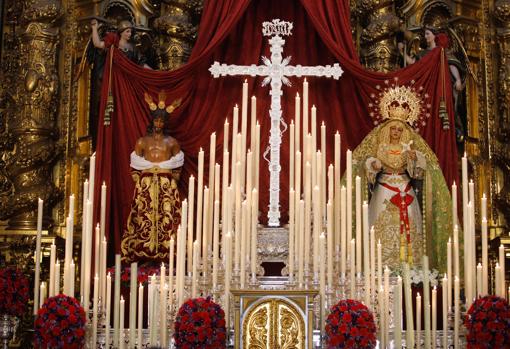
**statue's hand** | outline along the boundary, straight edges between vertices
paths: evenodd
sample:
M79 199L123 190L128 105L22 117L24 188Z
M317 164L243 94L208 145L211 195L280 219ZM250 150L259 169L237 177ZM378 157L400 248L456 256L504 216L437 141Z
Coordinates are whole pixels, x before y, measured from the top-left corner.
M96 19L92 19L90 23L91 28L93 29L97 29L98 25L98 21Z
M409 159L413 160L413 161L417 159L416 152L415 150L408 150L407 152Z
M454 86L455 90L460 92L461 91L462 91L464 87L460 79L458 79L457 81L456 79Z
M380 171L382 167L380 163L378 161L374 160L371 165L373 170L378 171Z

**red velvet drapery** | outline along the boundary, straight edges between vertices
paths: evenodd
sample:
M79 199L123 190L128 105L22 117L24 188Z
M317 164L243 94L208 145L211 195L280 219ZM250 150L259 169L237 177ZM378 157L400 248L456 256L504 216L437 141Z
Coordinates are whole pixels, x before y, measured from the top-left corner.
M387 75L365 70L359 63L352 40L349 16L349 0L257 0L210 0L205 3L199 35L188 64L172 72L146 70L132 63L117 50L113 50L112 87L115 107L110 126L104 126L101 115L97 146L96 189L105 180L108 186L108 231L113 232L113 240L117 251L132 197L133 183L130 175L129 156L137 138L144 134L150 115L142 93L147 91L155 96L161 89L167 92L167 101L182 97L184 103L171 117L169 124L172 135L179 141L186 157L180 188L186 188L188 175L196 172L199 147L208 148L210 134L216 131L218 144L216 154L221 154L224 120L232 117L232 107L241 101L241 83L245 77L227 77L214 79L207 70L214 61L232 64L259 64L261 55L269 56L268 42L261 34L261 22L277 18L294 23L293 35L285 38L284 56L292 56L291 64L316 65L339 63L345 72L339 81L325 78L310 78L310 105L315 104L318 109L318 122L324 121L330 136L327 149L332 149L333 133L338 130L342 136L342 149L354 149L373 127L367 108L371 94L376 92L375 86L397 77L401 85L413 80L430 95L432 116L421 133L436 153L449 184L456 176L456 149L453 131L443 131L437 112L442 90L440 67L440 49L434 50L418 63ZM268 113L270 101L268 87L260 87L261 78L248 78L249 94L257 97L258 118L261 124L261 150L267 146L270 126ZM292 78L293 87L285 87L282 102L283 116L288 123L294 116L294 96L301 88L302 79ZM286 212L288 160L288 133L285 133L282 149L281 211ZM265 209L268 199L268 165L261 159L261 209ZM446 100L450 116L452 118L451 86L447 78ZM108 83L104 83L101 110L105 108ZM106 66L104 82L108 82L109 70ZM327 154L329 163L332 151Z

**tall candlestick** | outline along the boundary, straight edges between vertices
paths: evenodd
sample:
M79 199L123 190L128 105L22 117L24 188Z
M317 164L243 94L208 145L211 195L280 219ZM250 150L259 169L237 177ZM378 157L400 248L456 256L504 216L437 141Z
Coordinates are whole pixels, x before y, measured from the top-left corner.
M476 275L477 283L476 292L477 298L481 297L483 293L482 282L482 264L478 262Z
M213 275L212 273L213 279L213 290L217 288L218 276L219 252L219 211L220 203L218 199L214 203L214 209L213 232Z
M456 181L454 181L451 188L452 188L451 197L452 195L452 219L453 225L459 224L458 223L458 219L457 200L457 186L455 182Z
M341 224L343 224L341 220L341 187L340 183L341 179L341 168L340 164L341 158L341 143L340 135L337 130L334 137L334 166L335 188L334 192L335 198L334 208L335 224L334 222L335 236L334 242L335 246L335 250L340 251L342 250L341 243ZM342 255L344 252L342 251Z
M99 278L97 274L96 274L94 278L93 295L93 309L92 330L92 346L96 348L97 342L97 332L98 316L98 312L99 290Z
M67 294L67 295L71 297L75 297L74 287L75 275L75 267L74 262L72 259L68 270L68 275L69 283L68 281L69 286L69 290Z
M257 121L256 128L256 135L255 133L256 140L255 145L254 166L255 179L254 180L254 185L258 192L259 190L260 192L259 186L260 163L259 165L260 158L260 126ZM258 211L258 206L257 208L257 213Z
M296 217L295 212L295 192L292 187L289 191L289 234L288 243L289 247L288 252L288 259L289 281L293 282L294 278L294 266L295 254L294 256L295 248L294 244L295 242L295 225L296 227L295 220Z
M209 243L210 245L209 237L210 231L210 227L208 224L207 219L209 212L209 200L210 190L206 185L204 188L203 211L203 216L202 243L202 260L203 270L204 274L207 274L208 258L208 252L210 248Z
M242 214L241 220L242 224L241 233L241 237L240 260L240 287L243 288L245 287L246 269L246 262L247 246L246 241L247 243L248 208L246 200L242 202L241 216Z
M307 80L305 77L303 84L303 142L308 133L308 106L309 100L308 102L309 97L308 84Z
M134 346L133 344L136 338L136 318L137 296L138 270L137 263L133 262L130 266L130 288L129 311L129 339L130 347Z
M321 169L321 174L323 175L319 178L321 185L321 201L322 215L325 219L327 213L326 212L326 206L327 202L326 193L327 193L326 188L326 160L327 156L326 141L326 127L323 120L321 127L321 158L322 162L319 165Z
M235 188L235 219L234 234L235 232L234 241L235 244L234 249L234 263L235 265L234 270L239 270L241 254L240 255L241 243L241 190L240 181L236 179ZM239 175L241 172L241 162L236 162L236 171Z
M115 263L114 286L114 347L119 347L119 332L120 320L119 316L120 304L120 300L121 294L120 296L121 266L121 258L120 254L115 254Z
M371 276L370 263L369 232L368 204L364 201L363 206L363 259L365 286L365 302L367 306L370 304L371 292Z
M362 232L362 221L361 208L362 210L361 203L361 179L358 175L355 178L355 206L356 228L355 232L356 234L356 240L357 244L356 249L356 272L361 274L362 262L362 253L361 255L362 247L362 238L361 240Z
M304 277L304 256L305 244L304 246L305 238L305 226L304 228L305 222L305 205L304 200L299 200L299 212L298 216L299 218L299 237L298 242L299 240L298 247L298 279L299 287L303 287Z
M432 348L436 348L437 325L437 289L435 285L432 291L432 295L431 316L432 320L431 318L432 323L431 330L431 338Z
M453 277L461 275L460 274L460 270L459 249L459 243L458 230L458 226L456 225L454 226L453 237L453 252L454 270Z
M100 280L100 285L101 289L100 292L100 296L102 300L103 305L104 304L106 297L106 281L107 259L107 242L105 237L103 237L103 239L101 243L101 266L100 271L101 269Z
M255 150L255 141L256 143L255 136L256 129L257 113L257 100L255 96L251 96L251 105L250 126L250 149Z
M199 278L198 271L198 264L197 266L198 260L199 248L198 241L195 240L193 244L193 252L194 250L193 256L194 256L193 260L192 271L192 289L191 296L192 298L196 298L197 294L197 279Z
M48 291L49 297L53 297L55 295L54 291L55 281L55 271L56 251L56 247L54 243L53 242L50 248L50 263L49 270L50 278L48 287Z
M459 345L459 334L460 312L460 282L459 277L455 274L454 281L454 348L456 349L460 348Z
M40 285L40 294L39 296L41 304L41 308L44 304L46 299L47 293L47 283L44 281L42 281Z
M411 289L410 274L409 269L409 265L405 262L403 266L404 284L405 307L406 309L406 347L414 348L414 332L413 315L413 311Z
M222 232L221 239L221 246L225 246L224 241L225 232L226 232L228 224L228 207L231 205L228 199L229 173L230 169L229 164L229 152L224 150L223 157L223 161L222 186L221 201L220 199L221 211ZM222 251L221 255L224 260L224 250L222 247Z
M295 181L295 127L294 122L292 119L290 126L290 131L289 138L290 136L289 153L289 186L293 188Z
M211 192L209 198L208 207L212 208L213 206L214 197L213 192L214 194L215 173L216 153L216 134L217 133L213 132L210 137L210 141L209 164L209 173L208 186ZM211 228L213 219L212 214L212 210L210 210L207 215L206 220L207 218L207 226Z
M355 294L355 288L356 284L355 275L355 239L351 239L350 244L350 295L351 299L356 299Z
M256 277L258 261L257 258L258 254L257 251L258 241L258 237L257 228L258 220L257 216L258 212L257 206L258 202L258 190L254 187L252 191L251 218L251 231L250 235L251 241L251 255L250 259L251 263L251 274L254 279Z
M318 276L319 270L319 240L321 228L320 217L320 191L319 186L316 185L313 190L313 250L313 268L314 276Z
M347 224L347 232L348 238L352 238L352 154L351 150L347 150L346 155L346 188L347 192L346 196L347 210L347 218L346 216Z
M230 302L230 284L231 280L232 258L232 243L231 239L232 239L230 230L225 234L226 251L225 264L224 291L225 299L224 304L225 310L225 314L229 314ZM226 320L226 327L227 331L230 327L229 325L230 316L225 316Z
M106 304L105 308L105 345L106 349L110 349L110 333L111 311L111 284L112 280L110 272L108 272L106 279L106 296L105 300Z
M100 233L99 242L102 243L105 238L106 218L106 210L107 188L106 184L104 180L101 186L100 209ZM100 296L104 301L104 295L106 291L105 279L106 271L106 265L102 262L106 260L106 256L103 255L103 250L101 249L99 253L100 263L99 276Z
M187 197L189 204L189 208L187 230L187 269L188 275L191 271L192 262L193 254L193 236L194 214L194 210L195 178L192 174L189 179L188 190L188 197Z
M312 154L315 154L317 150L317 126L316 113L316 109L315 105L312 105L311 110L310 132L312 137L312 141L311 146ZM315 163L312 162L312 169L316 169L320 165L317 163L313 164ZM313 183L314 185L318 183L317 181Z
M60 294L60 263L58 259L57 259L55 264L54 271L55 278L54 291L54 295L56 295Z
M487 219L483 216L481 225L482 235L481 239L482 241L482 295L488 295L488 281L489 283L488 276L488 238Z
M203 189L204 183L203 185L204 157L204 153L201 147L198 156L198 169L197 192L197 208L196 223L197 221L196 230L196 235L199 247L202 244L202 235L203 213L203 196L204 192Z
M304 239L304 266L305 270L308 270L310 261L310 229L311 199L311 166L308 161L305 166L305 220L304 224L305 230Z
M333 275L334 271L333 266L334 237L333 220L334 220L333 215L333 205L330 199L327 204L327 246L327 281L328 289L332 291L333 285Z
M340 239L340 249L341 253L340 264L341 276L345 276L346 272L347 248L347 241L346 220L347 212L346 207L347 209L346 198L346 189L343 185L340 190L341 204L341 222L340 220L341 225L340 232L341 232Z
M420 293L417 293L416 300L416 348L421 348L421 308L422 306Z
M430 349L431 345L431 327L430 308L429 310L430 304L430 291L429 262L427 256L423 256L422 260L423 266L423 298L424 326L425 336L424 340L426 349Z
M495 281L494 295L499 296L501 296L500 291L501 293L501 268L498 261L496 264L494 269Z
M87 248L86 243L86 237L88 229L87 226L88 222L87 205L89 190L89 183L87 179L83 182L83 199L82 206L83 210L82 215L82 234L81 243L80 276L80 295L83 301L84 284L85 260L86 252Z
M246 151L247 147L246 146L247 128L248 94L248 84L246 79L243 84L242 99L241 125L241 147L240 151L241 157L238 159L241 160L242 165L241 172L241 181L243 184L240 186L244 187L244 179L246 166Z
M382 245L379 238L377 245L377 272L378 286L379 290L382 286L383 279L382 278L383 269L382 268Z
M448 298L446 292L445 292L448 288L448 279L446 275L446 273L444 277L442 280L442 312L443 334L443 338L442 343L443 349L448 349Z
M125 301L123 297L124 296L121 296L120 301L120 331L119 346L118 344L119 349L123 349L125 345L125 337L124 339L125 333L124 321L125 307Z
M399 274L397 277L397 283L394 289L394 319L395 325L394 336L395 348L402 348L402 279Z
M322 302L325 302L326 292L326 237L323 231L319 237L320 253L320 267L319 280L320 294L323 301ZM321 308L321 331L324 331L324 326L325 318L324 314L325 312L325 308L324 303L322 303Z
M139 284L138 295L138 313L137 334L137 346L138 348L142 348L143 342L142 336L143 324L143 305L144 291L144 287L142 283Z
M300 111L301 105L301 101L300 97L299 92L296 93L295 102L295 126L296 124L295 131L295 148L297 152L301 149L300 146L300 135L301 115L301 109Z
M164 283L164 286L160 288L160 341L161 347L166 348L168 347L167 340L167 305L168 285Z
M452 275L453 277L452 270L452 249L451 238L448 239L447 246L447 287L442 291L447 294L447 303L448 309L451 309L452 301L452 279L453 281Z

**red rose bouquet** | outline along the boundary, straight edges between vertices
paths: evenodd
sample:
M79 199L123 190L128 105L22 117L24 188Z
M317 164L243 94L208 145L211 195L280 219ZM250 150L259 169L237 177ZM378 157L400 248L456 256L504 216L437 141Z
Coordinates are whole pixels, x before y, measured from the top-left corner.
M327 318L326 323L326 342L328 348L355 348L364 349L375 348L376 344L376 327L373 315L365 305L355 300L347 299L339 302L331 308L331 312Z
M35 324L35 337L34 342L36 348L59 348L76 349L83 348L85 344L85 329L86 319L84 309L75 298L61 294L54 297L48 298L38 312Z
M225 314L221 307L209 298L200 298L190 299L181 306L176 317L174 337L176 348L225 348L226 344Z
M0 269L0 314L5 314L17 316L22 316L25 310L29 297L29 280L20 270L10 267Z
M467 348L510 348L510 306L505 299L492 295L477 299L471 306L466 315L464 323L468 331L467 340Z

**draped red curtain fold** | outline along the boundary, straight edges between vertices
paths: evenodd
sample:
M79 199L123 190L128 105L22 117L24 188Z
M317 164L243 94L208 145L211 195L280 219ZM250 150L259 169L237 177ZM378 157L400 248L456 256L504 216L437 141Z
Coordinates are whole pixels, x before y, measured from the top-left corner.
M348 0L282 0L278 1L210 0L205 3L198 39L188 63L172 72L146 70L132 63L118 50L113 50L112 87L115 108L109 126L103 126L103 113L100 120L97 147L96 188L104 181L108 184L107 231L114 234L110 238L118 252L123 228L128 214L134 186L130 175L129 156L138 137L144 135L149 119L149 110L144 100L144 91L155 95L163 89L167 92L167 101L181 97L184 103L170 116L169 125L171 135L179 141L186 158L180 185L182 195L187 195L187 179L190 174L196 174L198 153L200 146L208 152L210 133L217 132L216 162L221 163L224 121L227 117L231 123L233 105L241 103L241 85L245 78L249 81L249 94L257 96L257 117L261 125L261 152L268 144L270 123L268 113L270 105L269 87L261 87L262 78L242 77L225 77L214 79L207 70L213 62L248 65L260 63L260 56L270 56L267 40L261 35L262 22L277 18L294 23L293 35L285 38L283 57L292 56L290 64L321 65L339 63L345 73L338 81L328 78L310 78L310 103L317 106L318 123L325 121L328 133L328 150L333 148L333 135L337 130L342 134L342 150L355 148L373 127L367 106L377 86L397 78L399 84L407 84L412 80L429 94L432 114L421 133L436 153L448 183L457 177L456 148L453 130L444 131L437 114L442 88L440 69L441 49L434 50L418 63L387 75L365 70L359 63L351 36ZM294 118L294 96L301 91L302 78L291 78L292 86L283 88L282 107L284 120L288 123ZM286 213L288 186L288 132L285 132L282 147L281 197L282 213ZM266 161L260 160L261 210L267 211L269 177ZM451 87L447 80L446 98L448 111L452 118ZM104 84L100 111L104 109L108 92L107 83ZM108 81L109 70L106 66L104 81ZM331 150L327 154L328 163L333 159Z

